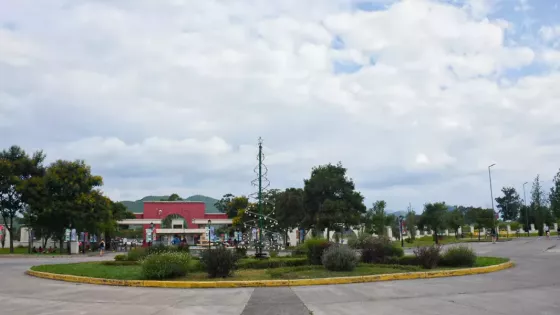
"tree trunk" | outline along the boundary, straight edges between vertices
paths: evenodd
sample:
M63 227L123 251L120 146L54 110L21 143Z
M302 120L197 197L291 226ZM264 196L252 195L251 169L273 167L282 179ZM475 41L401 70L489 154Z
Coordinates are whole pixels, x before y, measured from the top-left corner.
M10 225L8 229L8 231L10 235L10 253L13 254L14 252L14 241L13 224L13 217L10 217Z
M434 230L434 240L436 245L439 244L438 236L436 230Z
M481 239L480 231L481 232L480 228L478 228L478 239L479 243Z
M63 242L64 244L64 239L65 238L61 237L59 239L59 253L62 254L63 249L64 245Z
M330 230L328 227L327 229L326 238L328 242L330 239Z

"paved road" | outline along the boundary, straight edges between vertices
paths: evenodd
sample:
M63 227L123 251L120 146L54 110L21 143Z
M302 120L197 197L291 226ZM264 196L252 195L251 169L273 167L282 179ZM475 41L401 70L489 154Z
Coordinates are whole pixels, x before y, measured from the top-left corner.
M0 258L0 315L13 315L39 314L43 315L128 314L140 315L149 314L191 314L195 315L218 314L266 315L271 314L301 315L344 314L360 315L364 314L435 315L439 314L452 315L492 314L555 315L560 313L560 240L539 240L532 238L497 244L476 244L472 245L480 254L511 257L518 263L514 269L483 275L437 279L385 282L345 285L284 288L202 289L170 289L128 288L74 284L34 278L22 274L30 265L60 262L64 259L24 258Z

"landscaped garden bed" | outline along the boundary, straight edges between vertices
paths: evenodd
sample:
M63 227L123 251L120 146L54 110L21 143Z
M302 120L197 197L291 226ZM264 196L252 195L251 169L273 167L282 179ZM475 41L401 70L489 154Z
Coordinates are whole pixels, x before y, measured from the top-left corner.
M310 240L292 256L260 259L241 257L244 253L221 248L204 251L199 259L188 254L188 248L162 247L132 250L128 255L117 255L113 261L62 264L34 266L31 270L40 272L96 278L124 280L212 281L291 280L378 275L383 274L408 273L490 266L507 262L508 258L478 257L470 248L463 246L454 247L442 252L438 246L416 248L414 256L404 256L402 249L395 247L391 242L380 239L368 238L352 247L332 244L320 239Z

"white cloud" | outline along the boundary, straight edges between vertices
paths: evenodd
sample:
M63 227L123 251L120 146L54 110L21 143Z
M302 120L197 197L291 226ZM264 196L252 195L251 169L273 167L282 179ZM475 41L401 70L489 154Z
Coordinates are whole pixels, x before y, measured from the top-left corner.
M560 74L552 51L541 55L542 47L509 46L503 34L513 24L505 18L487 19L498 2L472 1L457 7L439 1L417 0L400 1L383 10L368 12L351 9L349 0L264 2L255 0L237 1L137 1L101 2L91 1L38 3L30 0L8 5L0 4L0 20L15 26L10 29L0 29L0 144L4 147L16 142L29 149L43 148L51 158L85 158L105 179L107 193L114 198L139 198L148 194L177 192L183 195L202 193L217 197L228 192L250 194L258 136L264 137L272 187L300 186L313 165L342 161L368 200L387 198L390 208L405 208L410 200L417 209L426 201L443 200L453 203L488 205L486 167L495 160L495 186L518 185L540 173L552 178L560 152L556 130L560 120L558 109ZM536 50L538 60L549 60L547 71L537 75L523 75L509 81L508 73L534 63ZM363 66L357 73L334 74L334 62L352 62ZM342 49L330 48L335 36L344 42ZM542 39L554 38L544 29Z

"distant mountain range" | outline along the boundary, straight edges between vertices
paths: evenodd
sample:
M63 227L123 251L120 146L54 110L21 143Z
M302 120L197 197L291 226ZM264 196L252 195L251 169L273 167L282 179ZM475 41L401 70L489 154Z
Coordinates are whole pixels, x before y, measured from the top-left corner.
M136 201L121 201L121 203L125 205L130 212L137 213L143 213L143 205L144 201L156 201L167 200L170 196L148 196ZM183 198L180 200L184 201L203 202L205 203L205 213L220 213L220 211L215 207L215 203L219 200L206 196L200 195L194 195L187 198Z

